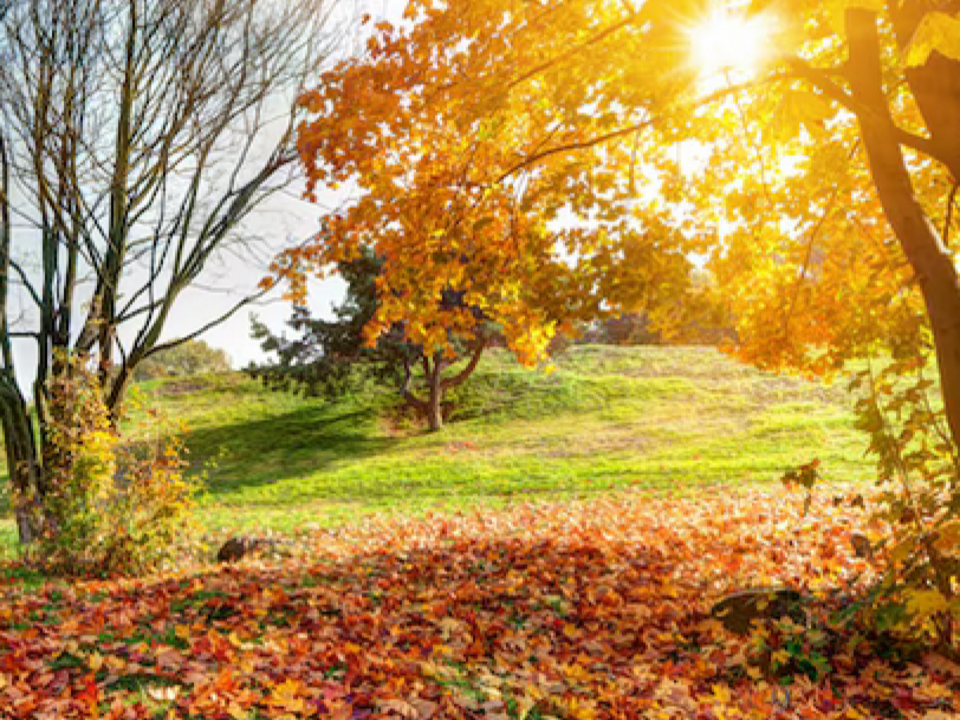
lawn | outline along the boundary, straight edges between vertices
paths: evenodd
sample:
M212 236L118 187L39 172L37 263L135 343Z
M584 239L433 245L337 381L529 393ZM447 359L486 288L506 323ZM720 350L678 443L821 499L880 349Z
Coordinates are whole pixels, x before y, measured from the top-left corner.
M845 389L760 373L708 348L576 346L558 358L553 373L520 368L506 352L493 350L454 401L455 408L444 431L430 435L396 410L394 394L370 386L332 403L269 391L241 375L165 381L140 388L145 400L170 416L186 420L191 430L187 440L194 469L206 468L208 493L203 510L203 520L210 528L262 528L287 531L307 525L327 526L352 521L374 512L417 513L432 509L503 505L532 498L585 496L625 486L674 490L713 484L764 484L777 481L787 468L818 458L828 481L850 482L871 478L872 464L862 456L866 439L855 429Z
M796 378L763 374L706 347L641 347L575 346L556 359L554 371L522 369L504 350L489 351L472 379L453 399L455 407L444 430L430 435L397 409L394 393L371 386L361 387L333 403L270 391L241 374L155 381L133 388L133 403L152 407L187 424L186 441L193 470L206 476L201 522L218 535L246 529L286 531L352 522L372 513L420 513L430 510L501 506L532 498L581 497L628 487L681 491L694 486L725 484L765 484L777 481L787 468L819 458L826 480L847 483L870 478L874 468L863 455L866 440L854 427L850 400L841 383L830 387ZM15 529L9 515L0 521L0 539L10 549Z

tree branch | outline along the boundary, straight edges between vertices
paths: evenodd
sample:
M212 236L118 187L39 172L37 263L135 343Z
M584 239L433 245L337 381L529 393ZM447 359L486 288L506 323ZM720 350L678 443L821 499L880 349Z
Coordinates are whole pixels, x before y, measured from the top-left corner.
M646 119L641 122L633 124L599 135L582 140L563 144L548 148L525 157L517 163L501 173L493 183L498 184L517 173L552 155L586 149L626 136L632 133L637 133L661 123L664 118L660 116L653 116ZM697 100L697 104L711 104L748 90L756 88L769 83L788 78L788 76L774 75L759 81L731 85Z
M477 344L473 351L473 354L467 366L459 373L455 376L441 381L441 389L446 390L460 385L466 381L475 370L487 345L487 340L483 338L478 340Z
M406 402L421 412L425 412L428 406L427 402L420 399L415 396L410 389L412 378L412 371L409 360L405 359L403 364L404 366L404 379L400 389L402 395Z
M862 103L835 83L827 72L820 68L815 68L802 59L794 57L787 60L788 65L796 72L797 76L808 81L827 97L840 104L860 119L870 122L884 121L869 105ZM900 144L918 151L946 165L946 161L938 151L934 143L928 138L913 134L895 125L891 129Z
M224 322L234 315L242 308L254 303L264 296L270 290L262 290L255 294L245 297L234 305L231 309L214 319L205 324L195 331L173 341L169 341L161 344L157 344L150 348L143 354L143 359L160 352L170 349L197 338L214 327Z

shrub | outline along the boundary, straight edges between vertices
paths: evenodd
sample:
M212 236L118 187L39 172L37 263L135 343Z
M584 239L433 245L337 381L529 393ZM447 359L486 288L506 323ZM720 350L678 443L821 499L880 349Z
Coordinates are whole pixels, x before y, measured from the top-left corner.
M931 359L922 352L907 352L876 363L871 361L853 377L850 389L860 394L855 407L859 426L870 438L869 451L877 460L878 484L883 488L873 516L874 526L884 530L874 543L864 536L857 541L856 553L880 562L881 575L858 604L859 614L877 628L936 647L941 653L960 660L960 499L960 454L948 431L942 401L935 383L924 376ZM818 480L816 461L788 473L783 479L799 483L810 490ZM864 504L859 493L851 501Z
M141 381L170 376L188 376L209 373L226 373L232 370L228 355L224 350L209 346L205 341L191 340L181 344L159 352L146 358L138 364L134 372L134 380Z
M183 543L192 537L196 485L184 475L183 448L177 433L164 432L159 441L149 446L123 445L102 399L99 382L81 359L74 358L61 363L62 369L50 383L50 437L44 462L49 472L50 486L40 503L34 503L43 533L30 553L46 570L64 574L137 574L155 570L174 560ZM161 418L155 413L151 417L165 432Z
M941 651L959 658L958 631L960 619L960 454L948 431L943 406L935 382L925 377L930 358L920 353L910 353L878 367L871 363L853 379L853 388L865 390L857 405L860 426L871 438L870 451L876 456L881 485L886 486L880 520L891 530L877 548L886 561L886 572L876 591L876 601L872 609L879 624L935 643Z

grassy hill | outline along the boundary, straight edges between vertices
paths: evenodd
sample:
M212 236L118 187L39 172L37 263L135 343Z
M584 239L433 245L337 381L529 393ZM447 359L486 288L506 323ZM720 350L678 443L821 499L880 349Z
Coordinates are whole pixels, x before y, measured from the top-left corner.
M240 374L159 381L142 385L137 392L163 412L186 421L191 429L187 439L192 467L205 470L209 492L204 501L203 520L212 529L263 527L282 530L354 520L368 513L498 505L520 498L588 494L630 486L673 489L712 483L764 483L776 481L785 469L818 457L828 480L847 482L870 478L873 466L862 457L866 441L853 427L849 401L841 387L828 388L798 379L761 374L706 348L615 347L576 346L558 359L553 373L523 370L503 351L492 351L456 399L456 408L443 432L428 435L396 410L393 394L371 387L332 403L269 391ZM0 531L12 540L12 520L5 519Z

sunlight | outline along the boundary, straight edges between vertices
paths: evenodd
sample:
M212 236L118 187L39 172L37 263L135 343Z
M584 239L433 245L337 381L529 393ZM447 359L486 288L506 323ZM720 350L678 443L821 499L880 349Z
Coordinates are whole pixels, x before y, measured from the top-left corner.
M769 49L769 40L773 30L769 19L759 14L748 18L739 9L727 7L716 8L709 16L692 27L689 31L693 60L704 80L721 75L734 74L742 78L753 76L759 69Z

